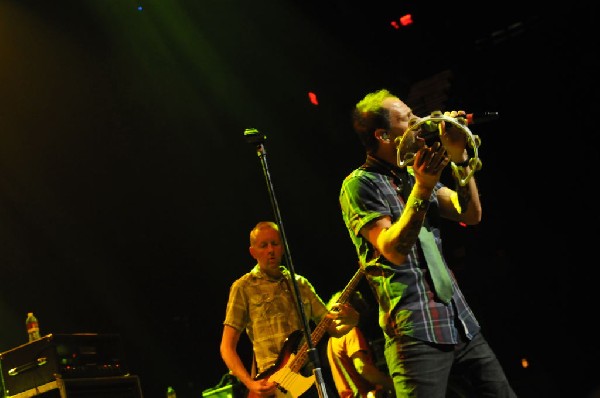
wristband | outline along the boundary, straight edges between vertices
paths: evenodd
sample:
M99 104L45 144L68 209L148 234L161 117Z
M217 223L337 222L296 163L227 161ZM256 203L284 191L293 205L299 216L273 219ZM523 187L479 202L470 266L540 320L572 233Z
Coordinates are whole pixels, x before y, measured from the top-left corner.
M412 196L411 196L407 202L407 207L409 207L413 208L416 212L423 211L427 211L430 202L427 200L416 198Z

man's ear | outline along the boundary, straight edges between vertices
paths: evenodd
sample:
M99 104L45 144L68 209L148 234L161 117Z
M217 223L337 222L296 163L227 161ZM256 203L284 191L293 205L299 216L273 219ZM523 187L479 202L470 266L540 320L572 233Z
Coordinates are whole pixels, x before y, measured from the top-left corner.
M389 142L389 134L387 130L383 129L377 129L375 132L375 136L380 139L384 141Z

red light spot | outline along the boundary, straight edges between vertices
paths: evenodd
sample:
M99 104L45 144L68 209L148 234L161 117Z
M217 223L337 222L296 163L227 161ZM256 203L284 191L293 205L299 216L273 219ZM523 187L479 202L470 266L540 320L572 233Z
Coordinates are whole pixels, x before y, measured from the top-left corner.
M411 14L406 14L399 19L402 26L407 26L412 24L413 22Z
M318 105L318 101L317 96L315 93L311 92L309 92L308 95L310 102L314 105Z
M399 26L397 22L396 21L392 21L391 23L392 27L396 28L394 29L399 29Z

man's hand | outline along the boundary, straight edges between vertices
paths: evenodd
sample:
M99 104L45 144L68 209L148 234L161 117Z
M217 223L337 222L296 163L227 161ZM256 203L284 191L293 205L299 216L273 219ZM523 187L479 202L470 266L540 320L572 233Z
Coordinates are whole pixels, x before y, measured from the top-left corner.
M440 142L435 142L431 147L425 146L420 149L417 153L413 164L413 168L417 182L422 187L432 189L439 180L444 167L448 164L450 160L445 149Z
M450 160L456 163L460 163L468 159L468 154L466 153L467 139L466 133L459 128L451 123L442 122L443 132L440 137L442 144L447 151ZM452 111L450 112L445 112L443 115L454 119L467 117L464 111Z
M358 324L360 317L359 313L349 304L342 304L338 303L333 306L331 310L326 316L333 319L333 323L337 332L342 335L349 331Z
M247 383L246 386L252 393L251 395L259 396L265 398L273 396L275 394L277 387L277 383L271 382L267 379L263 379L259 380L253 380Z

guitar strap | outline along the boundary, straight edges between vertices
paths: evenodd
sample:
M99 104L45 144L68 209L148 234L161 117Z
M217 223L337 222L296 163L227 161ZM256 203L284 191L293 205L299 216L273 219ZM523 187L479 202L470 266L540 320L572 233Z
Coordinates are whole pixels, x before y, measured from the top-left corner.
M251 377L254 378L257 374L257 366L255 354L253 352L252 358L251 373Z
M289 294L292 300L292 303L294 303L294 307L296 310L297 319L300 320L301 318L301 310L298 306L301 301L297 299L295 292L291 284L290 280L286 277L284 275L284 281L286 285L288 294Z

